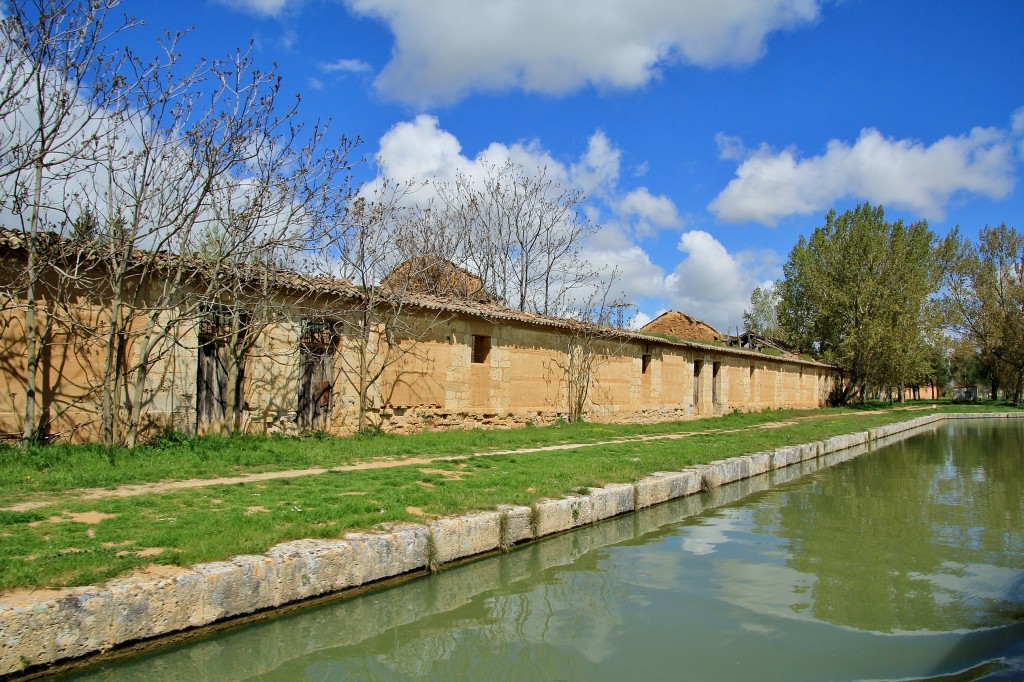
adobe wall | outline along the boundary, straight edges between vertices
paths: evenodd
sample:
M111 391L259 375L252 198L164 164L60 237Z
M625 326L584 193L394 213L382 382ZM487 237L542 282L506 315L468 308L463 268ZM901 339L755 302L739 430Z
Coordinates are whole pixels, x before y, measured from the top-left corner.
M748 353L735 354L724 348L720 351L634 341L607 340L599 342L599 356L594 362L586 419L601 422L630 421L643 423L721 415L735 410L752 411L770 408L812 408L824 405L834 379L829 367ZM455 320L445 341L450 364L442 376L444 352L428 343L421 353L431 359L435 382L446 382L445 402L440 405L391 405L380 411L381 425L390 430L410 432L427 428L439 429L484 427L508 428L530 424L545 425L567 416L567 365L566 338L555 331L512 324L484 325ZM485 363L472 362L472 335L488 335L491 349Z
M393 339L398 350L368 393L368 424L394 432L411 432L427 429L510 428L528 424L545 425L567 418L571 336L557 325L488 320L463 314L408 313L403 316L404 334ZM587 420L648 422L687 419L769 408L811 408L823 405L833 381L829 367L781 359L742 350L623 337L593 340L590 389L584 415ZM263 327L244 363L242 429L248 432L297 434L301 367L299 348L304 311L278 300L283 316ZM156 351L145 391L144 435L168 429L190 433L196 430L199 344L198 323L179 323ZM48 400L61 414L54 427L76 440L98 440L101 406L98 388L105 354L103 345L70 339L53 347L40 374ZM359 347L354 339L342 336L334 361L334 378L326 430L340 436L358 430L358 387ZM7 366L0 366L10 390L0 397L0 430L17 437L25 404L20 373L25 349L19 311L10 311L0 339ZM486 352L475 358L474 339L486 341ZM371 374L381 369L372 350L368 359ZM377 329L370 344L386 343L382 331ZM138 345L131 346L130 361L137 360ZM216 430L224 425L210 424L206 430Z

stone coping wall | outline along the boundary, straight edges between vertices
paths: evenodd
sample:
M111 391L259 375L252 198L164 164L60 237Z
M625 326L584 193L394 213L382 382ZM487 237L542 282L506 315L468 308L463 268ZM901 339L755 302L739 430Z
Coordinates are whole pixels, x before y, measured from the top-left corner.
M797 464L840 452L850 458L904 438L910 431L951 419L1024 418L1024 413L930 414L903 422L806 444L783 447L670 472L658 472L630 484L613 484L558 499L542 499L530 506L503 506L498 510L436 520L426 524L398 524L370 532L349 533L339 540L299 540L276 545L263 555L236 556L227 561L199 564L187 569L168 569L159 575L119 578L103 584L56 591L42 590L19 596L0 597L0 676L12 675L58 662L110 650L115 646L178 632L411 573L436 569L447 563L500 550L765 473L787 470L800 474Z

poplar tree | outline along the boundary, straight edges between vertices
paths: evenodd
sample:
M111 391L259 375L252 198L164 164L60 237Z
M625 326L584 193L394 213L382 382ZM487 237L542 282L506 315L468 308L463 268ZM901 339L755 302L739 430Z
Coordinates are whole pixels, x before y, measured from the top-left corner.
M954 315L954 328L976 347L983 363L988 366L994 379L1001 378L1012 386L1014 403L1020 405L1024 391L1024 256L1024 235L1003 224L994 228L986 227L980 231L977 246L962 238L956 230L946 239L951 257L945 282L950 306Z
M779 325L778 312L780 297L777 286L773 283L762 287L756 287L751 294L749 304L742 317L745 329L755 334L772 338L781 339L781 329Z
M802 237L789 255L779 287L781 299L779 310L780 324L786 335L802 352L814 354L840 368L846 380L834 398L843 405L868 386L900 389L920 376L927 364L926 335L937 320L927 313L927 301L938 289L941 271L935 236L924 220L908 224L886 221L883 207L864 204L840 214L833 210L827 214L825 225L817 228L809 238Z

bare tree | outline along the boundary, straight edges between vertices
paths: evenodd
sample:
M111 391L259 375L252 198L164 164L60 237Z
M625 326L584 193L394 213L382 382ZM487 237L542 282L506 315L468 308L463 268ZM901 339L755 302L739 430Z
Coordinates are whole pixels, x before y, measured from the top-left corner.
M625 345L624 328L630 324L626 314L633 306L620 297L612 299L617 274L613 273L599 289L594 289L586 299L577 303L572 315L568 320L568 328L558 334L565 346L564 359L555 362L562 372L566 391L568 420L572 422L583 421L594 400L593 392L597 384L597 377L600 367L622 352Z
M106 397L117 393L119 372L125 377L126 445L137 443L144 411L154 395L151 369L177 342L182 326L199 321L201 366L218 377L216 428L238 429L244 400L240 392L245 361L265 326L286 315L279 294L285 269L300 265L312 246L320 244L332 211L340 210L348 194L350 142L344 139L330 145L325 127L317 124L307 129L295 123L296 105L278 109L279 78L255 68L247 51L189 73L184 80L172 78L173 44L164 62L134 63L138 73L134 116L125 120L128 150L112 149L108 166L106 207L111 214L108 226L124 225L113 233L103 260L112 276L111 339L132 347L129 363L114 362L105 382L105 434L113 443L115 419L107 409ZM127 162L134 172L125 174L120 167Z
M122 55L108 48L112 37L134 23L130 20L107 22L118 0L21 0L5 4L5 15L0 21L0 49L3 53L0 92L0 177L4 184L4 206L22 234L26 261L13 299L24 306L25 353L24 368L25 395L21 442L35 441L48 424L41 424L37 410L40 364L56 318L54 314L39 315L39 301L54 299L43 294L48 263L40 261L44 252L63 267L67 265L59 244L50 237L63 233L70 223L66 199L76 177L94 164L97 136L111 110L117 110L122 90L119 73Z
M166 372L154 377L152 370L179 342L182 328L213 308L253 309L235 317L230 370L237 372L261 325L273 317L269 304L283 268L302 265L311 245L320 244L332 212L342 211L349 193L351 142L328 143L325 125L296 125L296 104L280 108L278 75L256 69L247 51L226 59L182 69L177 49L181 34L165 34L158 57L146 61L123 49L115 60L102 49L110 34L103 23L114 2L67 1L59 3L18 3L2 23L7 75L0 98L3 110L0 178L12 188L5 209L21 222L26 264L4 293L6 304L24 306L26 344L24 442L35 438L42 425L36 412L38 375L47 340L74 331L83 347L102 348L96 385L81 388L81 400L94 396L100 405L103 441L135 444L146 412L164 382L177 380ZM50 308L39 323L36 309L43 285ZM87 304L73 311L77 292L92 292ZM239 395L230 395L234 424L238 423Z
M511 161L498 165L485 162L480 177L461 175L453 182L437 184L438 210L459 237L461 261L483 280L485 288L507 305L516 309L548 315L562 314L571 307L569 302L575 292L594 284L600 274L594 266L581 257L582 244L597 228L587 220L580 210L584 197L578 190L564 186L549 175L545 167L532 172Z
M373 413L388 401L388 393L394 387L382 384L385 374L411 355L419 353L421 343L452 315L442 306L424 305L422 283L436 262L428 258L408 258L413 224L423 225L423 212L407 201L408 194L419 186L416 182L398 184L381 180L353 201L346 217L338 223L329 253L335 273L347 279L355 286L358 295L344 300L342 309L337 309L345 348L340 357L345 366L344 375L355 395L358 430L379 426L372 417ZM400 265L405 267L401 277L388 278Z

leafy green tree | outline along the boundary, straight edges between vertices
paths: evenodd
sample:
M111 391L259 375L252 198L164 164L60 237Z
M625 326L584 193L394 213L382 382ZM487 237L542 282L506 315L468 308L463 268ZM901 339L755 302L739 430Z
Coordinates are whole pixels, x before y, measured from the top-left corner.
M840 214L830 210L824 226L818 227L809 239L802 236L789 255L779 287L779 323L788 340L804 351L837 365L847 379L835 399L844 404L869 384L882 388L901 388L912 383L928 366L928 347L924 340L938 320L928 313L927 300L937 291L941 277L941 263L936 246L937 239L924 220L908 224L886 221L883 207L864 204Z
M779 324L778 307L781 300L777 286L773 283L762 287L756 287L751 294L749 306L743 313L743 323L746 330L755 334L772 338L780 338L784 335Z
M954 342L950 358L950 370L953 382L958 386L968 386L989 385L992 380L991 370L980 352L968 338L960 337Z
M954 231L946 240L950 261L945 281L951 308L955 315L954 326L977 348L981 362L990 369L994 386L1001 382L1013 389L1013 401L1020 405L1024 391L1024 267L1024 235L1004 224L994 228L986 227L980 231L977 246Z

